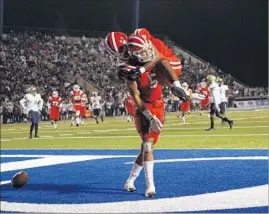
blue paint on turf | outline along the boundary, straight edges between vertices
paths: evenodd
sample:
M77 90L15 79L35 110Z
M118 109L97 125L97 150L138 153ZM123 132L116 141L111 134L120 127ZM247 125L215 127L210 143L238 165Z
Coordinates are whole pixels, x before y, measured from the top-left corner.
M144 200L145 181L143 171L136 182L137 192L133 193L124 192L122 188L125 180L128 176L132 165L124 163L134 161L135 158L122 157L108 159L94 160L65 164L27 169L30 178L28 184L21 189L14 189L9 185L5 185L1 186L2 200L11 202L44 203L56 203L60 204L65 203L97 203L127 201L140 200ZM158 193L157 198L167 198L192 195L215 192L267 184L268 182L268 168L266 160L234 160L229 161L172 162L168 163L155 163L155 180ZM268 156L267 150L155 150L155 159L196 158L202 157L253 156ZM0 154L9 154L76 155L137 155L138 150L24 150L20 151L12 150L2 150ZM11 179L15 171L1 173L1 180ZM17 158L9 158L9 161L15 161ZM251 213L251 207L246 211Z

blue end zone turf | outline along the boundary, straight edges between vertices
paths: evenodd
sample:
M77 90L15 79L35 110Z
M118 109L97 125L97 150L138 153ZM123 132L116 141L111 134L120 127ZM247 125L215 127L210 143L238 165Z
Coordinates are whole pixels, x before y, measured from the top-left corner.
M10 180L15 173L20 170L26 170L30 177L28 184L21 189L13 189L9 184L1 185L1 200L5 202L55 204L88 204L122 202L132 202L145 200L144 194L145 188L144 171L136 181L137 192L133 193L124 192L122 189L125 181L128 176L138 150L1 150L1 181ZM155 150L155 182L157 190L157 195L156 199L170 199L178 197L192 196L259 186L268 184L268 152L265 150ZM268 207L252 207L241 209L227 209L228 212L259 212L268 211ZM206 212L226 212L226 209L220 209L214 210L213 208ZM28 168L27 165L36 164L36 168ZM203 201L208 204L209 209L211 201ZM18 155L23 155L26 157L15 157ZM35 156L40 154L40 158ZM179 210L170 210L174 212ZM59 160L61 163L56 164Z

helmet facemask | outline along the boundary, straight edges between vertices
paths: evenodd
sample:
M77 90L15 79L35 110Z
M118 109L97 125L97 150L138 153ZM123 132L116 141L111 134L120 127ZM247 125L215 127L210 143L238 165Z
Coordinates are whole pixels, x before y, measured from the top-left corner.
M129 54L135 57L140 62L144 63L152 61L155 56L155 52L153 48L152 43L149 41L140 46L135 46L131 44L130 44L128 48L129 50Z

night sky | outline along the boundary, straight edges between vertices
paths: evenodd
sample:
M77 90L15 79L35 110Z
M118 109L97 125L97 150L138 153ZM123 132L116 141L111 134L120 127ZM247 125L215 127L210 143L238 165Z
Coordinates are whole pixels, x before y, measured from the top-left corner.
M221 70L232 75L241 81L252 86L268 86L268 11L267 0L140 0L140 20L139 27L144 27L149 29L152 33L167 35L170 39L191 52L214 65L220 67ZM104 33L115 30L121 30L127 32L132 32L134 27L133 11L134 5L133 0L48 0L44 1L30 0L5 0L4 15L4 25L11 26L21 26L51 28L65 28L70 29L104 31Z

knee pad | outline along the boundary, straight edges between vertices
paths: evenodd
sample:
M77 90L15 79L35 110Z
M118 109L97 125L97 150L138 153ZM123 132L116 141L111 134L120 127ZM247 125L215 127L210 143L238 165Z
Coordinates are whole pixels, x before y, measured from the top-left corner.
M143 151L146 152L151 152L152 150L152 143L150 142L144 142L143 145Z

